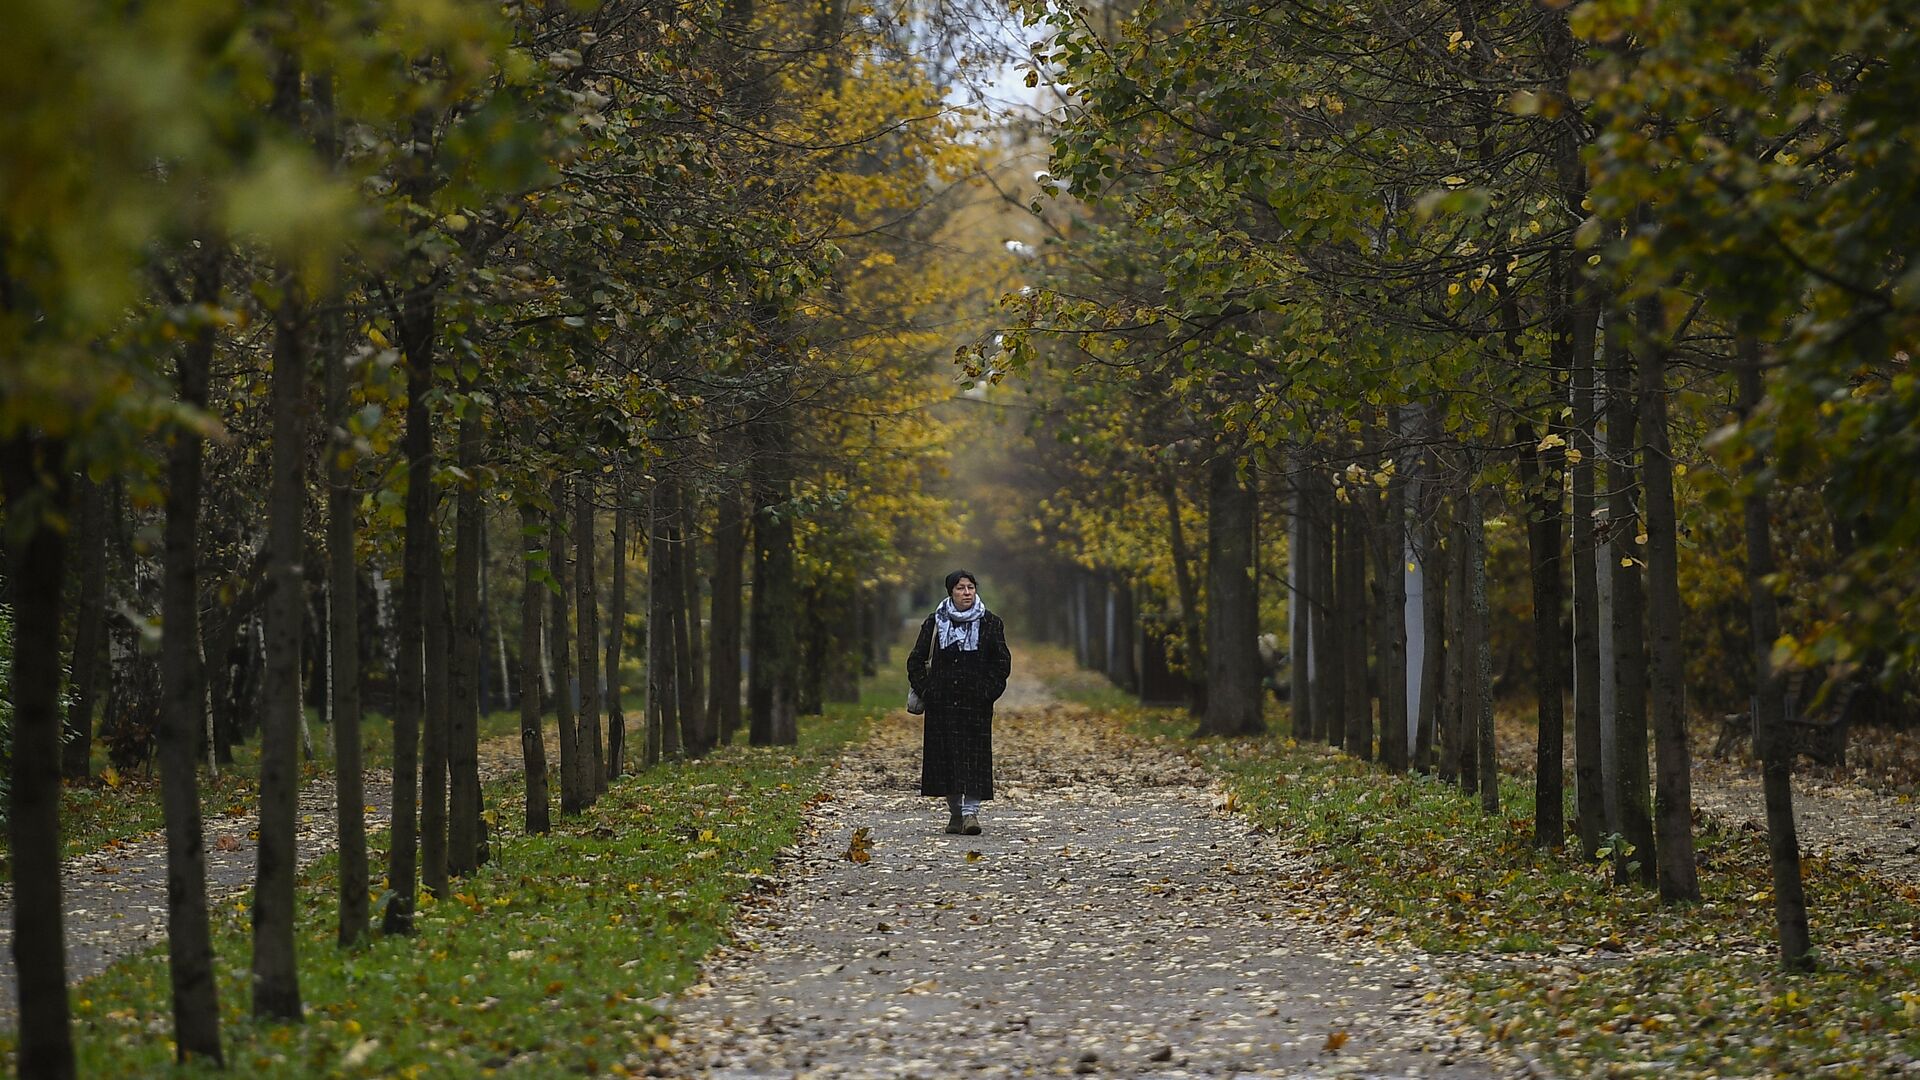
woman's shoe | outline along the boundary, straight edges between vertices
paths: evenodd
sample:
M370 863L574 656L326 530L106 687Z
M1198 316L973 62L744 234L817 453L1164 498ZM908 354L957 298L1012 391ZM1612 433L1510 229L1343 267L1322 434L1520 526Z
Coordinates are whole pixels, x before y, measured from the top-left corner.
M950 817L945 829L946 834L960 834L963 832L964 824L962 815L955 811Z
M977 815L970 814L963 817L959 831L966 835L981 835L981 830Z

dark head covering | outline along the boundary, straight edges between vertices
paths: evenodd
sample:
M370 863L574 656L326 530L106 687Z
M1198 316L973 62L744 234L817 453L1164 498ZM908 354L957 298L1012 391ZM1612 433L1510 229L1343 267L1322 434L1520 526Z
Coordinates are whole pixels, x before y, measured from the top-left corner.
M948 574L945 579L945 586L947 594L951 595L952 591L959 581L963 579L973 582L978 589L978 579L970 570L958 569Z

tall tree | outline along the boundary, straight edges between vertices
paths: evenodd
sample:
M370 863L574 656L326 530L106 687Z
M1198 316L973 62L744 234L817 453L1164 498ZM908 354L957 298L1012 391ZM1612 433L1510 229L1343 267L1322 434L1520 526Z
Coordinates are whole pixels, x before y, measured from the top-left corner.
M12 950L18 998L18 1066L21 1076L65 1080L75 1075L67 983L61 883L60 807L61 669L58 644L67 546L62 522L72 495L66 443L29 430L15 430L0 442L0 484L4 484L8 598L14 624L14 645L8 690L13 722L8 826L14 887ZM10 279L0 275L0 311L17 316L20 304Z
M158 745L167 851L167 941L176 1058L180 1061L199 1056L223 1063L206 882L206 862L195 750L203 731L207 697L200 648L199 538L203 467L203 438L193 425L187 423L174 433L168 449L164 533L161 657L162 701ZM215 337L209 314L220 302L223 250L206 242L185 261L191 296L199 316L188 316L187 334L175 362L179 404L197 414L206 410Z
M1258 597L1254 575L1256 495L1240 474L1241 455L1222 444L1209 464L1208 557L1207 705L1200 724L1204 734L1231 736L1256 734L1265 730L1258 656Z
M1692 833L1691 758L1684 704L1683 668L1679 637L1682 608L1678 582L1677 518L1667 408L1665 324L1660 301L1654 296L1641 304L1641 347L1637 352L1640 422L1644 444L1641 460L1645 509L1642 526L1647 556L1647 610L1650 705L1656 755L1655 806L1660 897L1669 902L1697 900L1700 896Z
M525 797L525 829L531 835L550 832L548 773L541 712L540 615L545 586L539 573L542 556L538 508L531 499L523 497L520 506L520 524L523 562L519 644L520 678L520 729Z
M1791 776L1795 754L1787 724L1781 676L1773 667L1772 652L1779 633L1778 603L1770 583L1775 567L1770 519L1769 478L1765 456L1757 446L1749 451L1744 467L1747 484L1744 507L1747 587L1750 606L1756 745L1761 757L1777 937L1783 966L1796 970L1810 970L1813 966L1806 900L1793 804ZM1757 340L1742 336L1736 373L1741 410L1748 425L1753 424L1764 397L1760 349Z

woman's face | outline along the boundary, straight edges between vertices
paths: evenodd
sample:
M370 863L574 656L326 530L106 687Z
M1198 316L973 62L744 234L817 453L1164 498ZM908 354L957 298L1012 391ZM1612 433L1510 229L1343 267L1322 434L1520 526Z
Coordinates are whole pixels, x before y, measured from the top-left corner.
M956 610L968 610L975 604L977 589L976 585L971 579L961 578L954 586L950 593L953 606Z

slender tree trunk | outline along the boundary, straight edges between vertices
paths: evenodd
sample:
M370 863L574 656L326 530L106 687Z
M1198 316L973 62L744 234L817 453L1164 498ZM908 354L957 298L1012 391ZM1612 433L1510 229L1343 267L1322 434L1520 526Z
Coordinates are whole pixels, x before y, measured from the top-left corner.
M1405 481L1397 467L1385 491L1373 537L1374 593L1374 640L1378 686L1380 734L1379 760L1393 773L1406 773L1409 762L1407 639L1406 552L1407 546ZM1390 412L1388 434L1390 444L1399 441L1398 418Z
M1770 530L1769 477L1763 452L1755 445L1743 466L1748 482L1744 510L1751 629L1756 741L1762 764L1777 935L1783 965L1790 970L1810 970L1813 964L1791 784L1794 751L1788 730L1781 681L1771 662L1772 645L1779 636L1778 602L1767 579L1776 570ZM1758 343L1747 337L1740 340L1739 389L1742 414L1750 424L1764 396Z
M1220 446L1209 466L1208 567L1207 707L1200 726L1203 734L1234 736L1257 734L1265 730L1258 646L1257 586L1253 572L1256 495L1239 476L1239 456Z
M657 481L650 498L648 553L648 720L654 760L680 756L680 698L678 682L679 666L674 655L674 610L678 593L674 580L677 570L673 554L672 535L673 501L669 480Z
M1538 718L1535 768L1534 847L1562 848L1566 834L1563 760L1565 747L1560 631L1561 587L1561 474L1555 457L1528 444L1520 453L1520 471L1527 491L1529 558L1532 594L1534 673ZM1531 425L1524 422L1517 427L1518 440L1533 445L1537 436Z
M1572 340L1572 447L1577 455L1572 467L1572 514L1574 694L1574 723L1577 820L1584 858L1593 859L1608 828L1601 722L1599 571L1595 558L1595 480L1597 464L1596 427L1596 390L1594 312L1591 303L1584 302L1575 307Z
M1446 629L1445 676L1443 691L1440 771L1442 780L1457 783L1465 793L1475 791L1477 784L1473 731L1465 719L1467 712L1470 640L1466 534L1464 522L1456 519L1446 546L1447 603L1444 612ZM1464 518L1463 500L1455 499L1456 518Z
M610 566L611 592L605 666L607 722L607 773L610 781L623 774L626 723L623 700L621 666L626 633L628 561L626 551L630 517L625 491L621 486L615 512Z
M161 654L162 701L158 749L167 850L167 939L176 1061L202 1056L223 1063L206 882L206 860L196 770L196 746L206 718L205 676L199 641L199 519L202 500L203 439L190 423L173 430L167 452ZM210 326L198 325L175 361L179 403L195 412L206 409L214 336ZM221 245L208 243L190 259L194 300L207 306L219 302ZM82 543L95 544L98 529L81 532Z
M8 827L13 879L11 944L18 1004L16 1066L21 1078L70 1080L75 1074L67 981L61 881L60 796L61 684L60 641L62 589L66 576L67 534L60 522L69 510L71 474L64 442L18 431L0 444L0 484L4 485L6 522L0 533L7 555L5 583L14 624L14 650L7 693L13 708ZM4 276L0 276L0 311L18 315Z
M1682 609L1677 580L1677 520L1673 487L1673 465L1668 432L1664 344L1657 339L1664 333L1658 298L1642 302L1641 329L1644 343L1639 360L1640 417L1644 447L1642 457L1647 565L1647 609L1650 703L1657 762L1655 800L1660 896L1668 902L1697 900L1700 896L1691 829L1690 760L1679 635Z
M575 542L577 549L575 572L575 592L580 687L579 724L577 731L583 777L582 797L587 805L592 805L607 786L606 762L601 737L601 699L597 661L600 652L596 558L596 489L591 474L583 473L575 491Z
M77 481L79 515L74 537L78 558L78 589L71 670L71 703L67 711L62 752L62 775L69 780L85 780L90 774L90 755L93 744L93 721L99 704L99 690L105 678L107 525L104 497L100 486L91 481L82 470Z
M448 603L443 557L436 529L433 554L429 562L424 631L424 677L426 701L423 717L420 830L421 879L427 893L439 900L449 896L447 845L448 806L447 787L451 677L448 653L451 647L451 614Z
M1340 633L1344 730L1341 743L1348 752L1365 761L1374 760L1374 719L1368 687L1366 605L1366 522L1356 502L1344 504L1338 515L1339 549L1336 573L1340 584L1336 609L1342 627ZM1364 499L1364 491L1355 495Z
M1477 778L1482 808L1486 813L1497 813L1500 806L1493 704L1489 606L1484 516L1479 493L1470 480L1465 501L1469 615L1471 650L1467 659L1474 669L1469 697L1470 711L1463 719L1477 728L1478 774Z
M568 560L568 492L565 478L557 475L551 485L552 517L549 524L548 567L554 583L548 627L548 638L555 675L555 690L561 781L561 811L563 815L577 815L585 808L588 788L583 782L582 749L578 743L575 716L573 646L569 608L570 598Z
M393 786L388 883L389 899L381 922L384 935L412 934L418 881L419 733L425 709L425 643L429 575L440 554L434 517L432 484L435 445L428 399L433 390L434 341L437 333L436 295L423 266L416 266L398 300L398 328L408 373L407 421L403 442L408 465L402 579L395 678ZM424 202L432 181L421 159L406 182L414 197ZM431 140L431 121L420 114L413 122L415 138L423 144Z
M1639 477L1634 455L1637 413L1630 388L1633 380L1632 355L1624 343L1625 326L1609 326L1607 392L1609 455L1608 482L1609 495L1608 530L1616 556L1609 568L1612 580L1616 700L1615 727L1620 761L1616 781L1621 833L1626 843L1615 846L1615 881L1623 884L1633 877L1649 888L1656 884L1656 845L1649 794L1647 683L1641 549L1634 541L1640 529L1637 496Z
M267 551L266 654L258 802L259 812L252 917L253 941L252 975L253 1013L257 1019L297 1021L303 1017L295 950L295 888L297 872L295 817L299 778L296 751L302 717L300 662L304 618L301 559L304 551L307 347L311 316L296 279L290 272L279 281L284 297L277 311L271 402L273 425ZM281 86L275 98L298 91Z
M1188 685L1188 709L1191 716L1205 716L1207 695L1204 679L1205 666L1198 591L1191 569L1192 562L1181 515L1181 502L1172 472L1164 470L1161 475L1161 495L1167 511L1171 549L1185 641L1184 668Z
M519 509L523 551L522 595L520 617L520 729L525 789L525 828L529 835L547 834L551 829L547 758L542 726L540 642L541 638L541 610L546 587L537 573L541 564L540 525L538 507L530 500L523 500Z
M1289 634L1289 691L1292 737L1301 741L1315 737L1316 732L1312 698L1311 665L1314 643L1312 636L1311 561L1313 548L1311 538L1312 523L1303 473L1296 483L1290 500L1292 524L1289 547L1288 594Z
M663 554L669 562L670 576L666 601L672 631L671 650L675 673L675 714L679 749L691 757L701 755L700 712L696 709L690 692L692 667L690 653L687 612L684 603L686 587L682 579L685 568L681 550L683 540L679 531L679 504L682 492L677 482L671 489L669 532L670 539Z
M369 879L362 744L361 657L355 522L357 495L353 488L352 443L347 427L349 408L346 362L338 312L321 314L322 363L325 369L325 413L330 429L324 452L327 483L327 581L333 601L329 607L329 629L338 859L338 942L341 947L353 946L367 931L370 918Z
M448 870L451 876L467 876L482 862L481 794L478 767L478 735L483 647L480 600L482 538L485 526L478 476L481 467L483 433L478 404L469 398L461 418L458 436L458 459L465 478L457 491L452 601L451 686L447 731L449 779ZM471 394L474 387L463 378L463 390Z
M1343 651L1336 616L1336 520L1335 506L1325 475L1315 471L1310 480L1313 552L1311 558L1313 669L1312 679L1313 709L1317 734L1335 748L1343 744L1345 733Z
M1440 718L1444 715L1445 677L1450 650L1447 641L1448 610L1455 599L1449 595L1449 561L1441 545L1441 529L1438 523L1437 480L1430 476L1422 484L1422 549L1419 554L1423 570L1422 581L1423 656L1421 668L1421 687L1413 766L1421 774L1434 773L1439 739ZM1427 499L1428 488L1436 490L1435 498Z
M679 556L679 576L684 594L683 619L687 629L686 667L682 683L684 690L683 714L699 731L699 739L691 752L702 757L718 744L717 729L710 723L705 682L706 668L701 621L701 579L699 569L700 530L697 492L691 485L681 484L678 492L680 509L679 543L676 549Z
M753 600L750 631L752 664L749 674L749 732L752 745L791 745L797 742L796 710L798 591L794 562L794 532L791 514L791 420L783 403L751 425L753 443L754 545ZM775 398L783 401L787 395L782 387Z
M742 722L740 652L743 605L742 563L747 545L747 522L740 484L728 478L722 488L718 502L711 603L712 632L710 646L709 725L722 743L730 743Z

